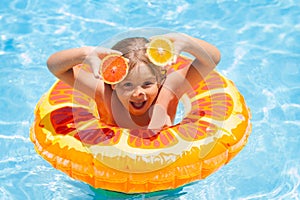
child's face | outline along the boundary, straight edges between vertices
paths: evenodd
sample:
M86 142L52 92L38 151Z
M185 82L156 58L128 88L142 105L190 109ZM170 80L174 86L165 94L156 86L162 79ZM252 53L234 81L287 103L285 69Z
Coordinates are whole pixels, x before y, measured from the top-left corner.
M152 71L151 71L150 67L143 63L135 67L131 70L123 81L113 86L120 101L127 110L133 115L141 115L147 112L150 107L155 99L158 93L159 89L156 77Z

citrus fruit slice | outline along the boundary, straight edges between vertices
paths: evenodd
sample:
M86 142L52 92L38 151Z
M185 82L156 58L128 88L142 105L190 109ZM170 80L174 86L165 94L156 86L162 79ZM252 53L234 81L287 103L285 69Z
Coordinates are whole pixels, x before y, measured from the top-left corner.
M116 54L111 54L103 58L102 63L101 61L100 73L102 77L104 82L110 84L115 84L121 82L126 76L128 72L129 67L127 61L123 56Z
M173 44L169 39L162 36L156 36L152 38L147 48L147 54L150 61L154 64L158 66L164 66L168 64L172 61L174 54L174 49Z

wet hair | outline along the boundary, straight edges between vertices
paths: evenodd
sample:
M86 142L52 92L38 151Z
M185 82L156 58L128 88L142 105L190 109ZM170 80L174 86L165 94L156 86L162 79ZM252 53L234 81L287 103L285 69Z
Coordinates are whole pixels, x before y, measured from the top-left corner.
M131 38L127 38L120 41L115 44L111 49L116 50L122 52L124 57L128 59L129 59L129 70L133 69L134 68L141 63L143 63L147 65L156 77L157 78L157 82L160 84L165 80L166 76L166 71L160 67L156 65L153 64L148 58L146 54L146 49L145 45L149 42L146 38L142 37L135 37Z

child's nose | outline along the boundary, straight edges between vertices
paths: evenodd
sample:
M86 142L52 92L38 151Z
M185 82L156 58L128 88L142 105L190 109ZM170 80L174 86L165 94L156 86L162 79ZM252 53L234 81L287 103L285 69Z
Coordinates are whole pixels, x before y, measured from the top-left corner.
M145 93L142 87L138 86L137 86L133 92L133 97L142 97L146 94Z

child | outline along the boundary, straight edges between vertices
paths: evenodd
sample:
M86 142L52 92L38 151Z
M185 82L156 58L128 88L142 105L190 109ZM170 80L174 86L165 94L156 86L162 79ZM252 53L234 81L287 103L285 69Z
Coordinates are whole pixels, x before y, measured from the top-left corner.
M145 38L128 38L120 41L110 49L99 47L84 47L60 51L51 55L47 62L49 70L57 77L66 83L95 99L100 117L100 120L108 124L132 129L137 128L146 128L158 130L165 126L171 126L175 117L178 101L182 95L194 85L198 83L208 74L213 70L220 60L220 54L217 48L206 42L184 34L176 33L170 33L163 36L171 40L174 45L175 54L178 55L182 52L187 52L195 57L191 65L166 75L165 69L152 64L149 60L146 54L146 46L149 41ZM103 82L99 74L99 69L102 58L111 53L117 53L128 59L129 65L129 72L125 79L114 85L109 85ZM90 66L92 73L81 69L79 64L85 63Z

